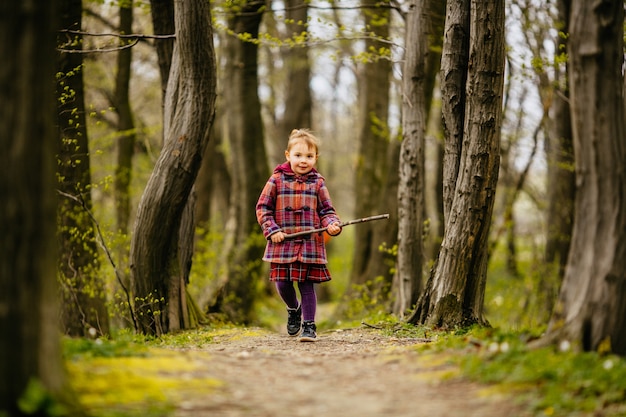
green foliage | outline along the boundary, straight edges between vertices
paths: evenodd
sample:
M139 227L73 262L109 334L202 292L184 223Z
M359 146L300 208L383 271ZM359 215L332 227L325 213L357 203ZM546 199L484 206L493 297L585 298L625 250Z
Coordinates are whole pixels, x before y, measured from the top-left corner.
M146 356L148 352L144 343L151 340L149 337L135 334L129 330L123 329L111 338L107 337L102 337L93 339L87 338L71 338L67 337L63 339L63 355L66 360L74 360L88 358L103 357L107 358L118 357L141 356Z
M209 357L201 352L195 352L193 360L178 350L202 346L213 341L215 337L227 338L258 334L255 330L234 331L232 326L223 326L216 328L182 332L157 338L135 335L127 331L121 332L111 339L101 338L93 340L64 338L63 342L64 354L70 382L82 406L94 417L106 417L135 415L148 416L164 416L172 413L176 405L190 396L201 397L209 394L222 383L198 370L198 361ZM42 395L31 395L35 400Z
M352 58L355 62L364 64L377 62L382 59L391 60L392 50L388 47L383 46L377 48L371 45L367 50L357 54Z
M600 415L607 417L622 416L626 411L626 360L620 357L593 352L581 353L575 352L566 345L555 347L531 348L528 343L540 336L540 330L526 331L503 331L493 328L478 327L460 328L450 332L444 332L422 326L409 325L393 317L381 314L367 317L364 321L369 327L379 329L383 335L397 338L418 339L422 342L415 345L421 356L438 363L445 362L459 367L459 371L447 376L474 380L491 386L485 392L501 393L515 396L520 406L532 415L553 416Z
M490 259L485 296L484 312L488 320L493 327L505 329L526 329L535 328L541 330L546 326L560 281L558 274L558 268L554 265L548 265L542 260L541 248L536 248L521 242L518 246L517 262L521 273L518 277L511 273L507 267L506 255L501 251L495 250Z
M343 301L349 305L345 311L345 318L349 320L369 315L387 315L387 309L386 303L389 297L390 288L390 284L383 276L379 276L374 279L369 281L364 284L353 284L349 293Z
M564 347L559 349L553 347L532 349L528 347L528 342L539 337L539 332L502 331L494 328L468 327L446 332L423 326L414 326L381 311L373 311L362 319L363 324L387 338L412 340L426 366L434 364L445 364L448 372L428 374L433 378L450 378L471 379L487 385L483 392L510 395L519 400L519 406L532 415L556 416L597 415L608 417L623 415L626 410L626 361L620 357L595 353L577 353ZM209 395L212 389L220 385L219 381L207 377L198 369L198 361L203 359L202 348L206 345L240 338L261 336L267 331L259 328L242 328L227 323L151 338L122 331L111 339L86 340L65 338L63 344L71 382L81 402L95 416L114 416L133 415L141 410L142 415L167 415L185 395ZM45 404L45 395L34 388L28 397L33 404ZM194 361L183 353L190 349L194 350ZM358 322L345 324L359 326Z
M162 333L161 325L161 321L160 317L162 313L161 307L165 305L165 299L162 295L160 298L156 290L154 290L144 297L135 296L133 300L134 304L134 308L139 322L143 323L144 331L147 327L158 329L158 333Z
M473 341L471 348L465 347L466 355L455 355L464 374L472 379L498 385L506 392L519 392L520 402L526 404L534 411L549 416L570 416L578 413L587 415L600 411L604 416L622 415L626 410L625 402L626 382L626 361L616 356L606 356L596 353L575 353L565 347L561 350L551 347L535 349L528 348L527 341L530 335L518 332L507 333L486 329L474 329L462 338L466 341Z
M328 266L332 279L329 283L322 284L328 288L331 301L337 301L345 292L349 284L349 280L352 264L354 245L354 228L344 228L339 237L332 237L327 244Z
M208 299L218 288L220 284L220 277L224 277L226 272L227 262L226 256L224 256L224 237L222 233L217 231L217 227L199 227L196 231L196 237L194 247L194 251L188 287L189 291L193 298L203 305Z
M65 416L69 415L68 410L51 395L40 381L35 379L31 379L28 384L23 394L18 400L18 409L25 415L40 415L53 417L58 416Z

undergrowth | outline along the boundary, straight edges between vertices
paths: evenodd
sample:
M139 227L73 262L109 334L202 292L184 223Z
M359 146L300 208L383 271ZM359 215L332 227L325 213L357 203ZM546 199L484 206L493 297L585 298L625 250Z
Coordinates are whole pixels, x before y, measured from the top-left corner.
M556 293L558 280L549 268L541 269L535 255L520 258L518 265L523 274L513 275L507 269L505 260L497 252L491 258L485 296L485 314L492 328L464 328L446 332L422 326L414 326L388 314L379 292L384 283L375 280L361 287L354 287L350 301L343 298L348 286L351 255L336 239L329 246L329 260L333 281L324 285L318 308L319 329L367 327L386 337L412 339L421 360L449 364L459 371L437 377L468 379L485 384L485 393L510 395L527 416L592 416L613 417L626 415L626 360L620 357L596 352L576 352L569 346L530 348L529 342L540 337L546 326L551 300L545 293ZM64 353L71 382L80 400L94 417L163 416L171 415L177 404L189 394L209 395L221 382L202 374L202 348L219 340L252 336L282 329L286 319L284 304L275 293L270 292L255 306L259 328L247 328L221 322L213 322L200 328L154 338L122 331L109 338L64 339ZM198 258L196 265L203 265L192 273L190 291L201 300L220 274L218 237L208 235L202 263ZM342 302L344 314L340 319L333 313ZM354 238L350 232L341 237L349 243ZM194 350L194 360L184 353Z
M390 338L404 338L416 340L414 347L422 359L452 365L459 370L447 377L468 379L485 384L487 392L511 396L528 416L596 416L611 417L626 415L626 360L617 356L592 352L584 353L576 352L566 346L531 349L527 343L540 336L539 332L505 331L493 328L475 327L446 332L421 326L413 326L388 315L376 313L362 319L361 325ZM221 382L202 374L202 347L220 340L254 336L272 331L259 328L247 328L224 323L218 325L152 338L123 332L110 339L64 339L64 351L70 379L82 402L93 416L112 417L134 415L140 409L142 416L168 416L178 403L190 395L210 395L211 390L219 386ZM183 353L194 349L193 360Z
M439 331L420 326L415 326L396 321L392 318L372 326L388 336L420 339L423 343L416 344L416 349L422 353L446 357L448 362L459 367L461 377L487 384L495 392L513 396L521 409L533 416L592 416L614 417L626 415L626 360L620 356L590 352L576 352L569 344L539 348L529 348L529 342L540 337L540 331L503 331L498 329L475 327L448 332Z

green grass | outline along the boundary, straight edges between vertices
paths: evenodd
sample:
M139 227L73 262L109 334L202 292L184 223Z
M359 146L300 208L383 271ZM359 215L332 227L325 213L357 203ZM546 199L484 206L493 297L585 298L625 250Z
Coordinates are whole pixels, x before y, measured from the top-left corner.
M537 332L505 331L492 328L472 328L446 332L410 325L391 316L377 312L361 320L383 335L392 338L429 339L430 343L420 343L415 345L421 356L437 361L450 363L458 367L459 371L446 377L468 379L486 384L487 392L509 395L533 416L592 416L614 417L626 415L626 360L618 356L560 350L554 347L530 349L527 342L540 336ZM202 347L215 342L216 338L225 339L253 336L269 330L244 328L228 324L221 324L154 338L150 338L123 332L110 339L64 339L64 353L71 382L81 402L94 417L134 416L141 409L141 416L165 416L170 414L178 402L187 395L210 395L211 390L219 386L220 382L197 373L197 361L202 359ZM195 351L193 361L184 352L190 349Z
M605 355L594 352L575 352L570 349L561 350L556 347L530 348L528 342L538 337L538 333L514 331L502 331L492 328L473 328L444 333L404 323L395 323L391 320L382 324L383 332L396 337L430 338L433 342L417 345L420 351L442 356L459 366L461 377L487 384L496 392L509 394L533 416L592 416L614 417L626 415L626 359L613 355Z
M176 405L189 396L197 396L210 395L211 391L221 385L220 381L198 372L198 363L206 354L198 352L191 357L182 353L182 349L197 348L211 342L216 335L204 329L184 332L159 338L151 338L123 332L110 339L87 339L65 338L63 344L65 361L70 383L80 403L91 417L113 417L132 416L151 417L172 415ZM229 329L225 327L220 331L225 332Z
M506 265L505 254L497 248L491 256L488 269L485 295L484 312L487 319L493 327L507 330L520 331L527 329L541 329L546 326L550 315L550 308L558 291L559 285L559 279L553 266L544 264L537 248L520 244L518 248L518 256L517 263L519 274L514 276Z
M477 335L485 335L481 348L470 354L459 356L459 362L465 375L482 382L499 384L506 392L519 392L521 400L539 415L558 416L593 415L597 412L604 416L614 416L623 415L626 411L626 363L623 358L609 355L601 355L595 352L576 353L569 350L561 351L553 347L529 349L525 341L527 335L516 333L501 334L496 332L489 334L484 330Z
M410 325L388 314L375 297L368 295L364 287L362 296L346 301L343 296L348 285L352 258L353 230L348 228L329 244L329 267L334 280L323 285L318 312L320 329L357 327L365 323L390 338L429 339L431 343L420 343L415 346L426 357L455 364L459 370L451 378L465 378L485 384L489 392L508 394L533 416L592 416L613 417L626 415L626 361L620 357L592 352L582 353L552 347L531 349L528 342L539 337L547 325L549 299L541 292L547 283L554 288L558 280L551 269L540 262L537 248L519 246L518 275L510 274L501 251L494 252L489 265L485 297L485 314L492 328L473 328L444 332L422 326ZM109 417L139 415L136 410L141 410L141 416L165 416L170 414L181 397L197 390L209 390L220 382L199 376L191 384L172 369L183 370L190 365L179 351L187 349L199 349L214 342L215 338L244 337L258 331L220 322L213 322L208 326L156 338L149 338L123 331L108 339L64 339L64 352L71 381L81 401L94 417ZM199 299L206 299L206 291L214 285L222 267L220 254L221 235L206 235L201 245L203 257L197 258L189 290ZM286 317L284 306L276 293L268 290L255 306L257 325L272 331L282 331ZM340 303L348 303L346 311L355 313L350 317L336 318L333 312Z

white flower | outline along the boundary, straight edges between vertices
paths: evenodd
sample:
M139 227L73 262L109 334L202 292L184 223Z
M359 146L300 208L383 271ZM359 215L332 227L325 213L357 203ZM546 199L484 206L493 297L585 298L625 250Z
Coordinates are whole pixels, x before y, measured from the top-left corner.
M494 297L492 301L493 304L498 307L502 306L504 299L501 295L498 295Z

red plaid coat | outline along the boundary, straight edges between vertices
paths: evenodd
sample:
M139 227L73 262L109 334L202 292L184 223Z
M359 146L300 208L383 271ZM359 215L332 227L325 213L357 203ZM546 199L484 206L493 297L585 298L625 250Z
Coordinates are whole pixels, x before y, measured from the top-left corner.
M303 176L295 174L291 169L289 163L285 163L276 167L273 174L267 182L260 196L256 206L256 216L265 237L268 241L263 258L264 261L278 263L288 263L299 261L304 263L327 264L326 252L323 235L315 234L294 239L288 239L280 243L274 243L268 238L275 232L293 233L327 226L340 221L333 206L323 176L314 169Z

